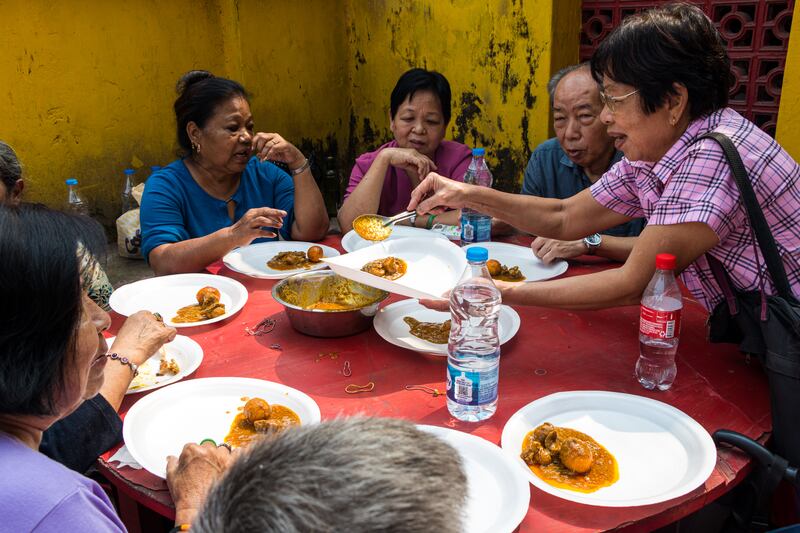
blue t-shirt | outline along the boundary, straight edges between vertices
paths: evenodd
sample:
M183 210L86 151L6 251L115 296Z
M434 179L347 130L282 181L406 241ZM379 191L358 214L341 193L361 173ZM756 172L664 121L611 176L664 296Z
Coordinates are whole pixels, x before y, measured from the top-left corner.
M592 183L581 167L575 164L564 151L555 137L542 143L533 151L525 171L522 192L524 194L557 199L566 199L590 187ZM600 233L615 236L639 236L645 225L645 219L639 218L606 230ZM623 155L621 151L616 151L611 161L610 167L622 159Z
M140 215L142 238L141 252L147 260L151 251L161 245L205 236L233 224L229 216L226 202L212 197L198 185L181 159L173 162L149 177L143 194ZM239 186L232 198L236 205L234 219L239 220L250 208L269 207L287 211L280 233L285 240L290 240L294 203L294 183L289 175L270 162L260 162L253 156L242 173ZM260 238L252 242L262 242L275 239Z

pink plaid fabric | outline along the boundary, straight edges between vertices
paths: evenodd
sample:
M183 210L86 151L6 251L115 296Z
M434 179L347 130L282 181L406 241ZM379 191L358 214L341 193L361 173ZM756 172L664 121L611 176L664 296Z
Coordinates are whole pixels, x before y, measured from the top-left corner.
M736 146L743 161L760 205L773 234L794 294L800 293L800 166L768 135L733 110L726 108L692 122L682 136L658 162L652 163L623 159L609 170L591 189L594 199L606 207L630 217L646 217L649 225L664 225L697 222L707 223L716 233L721 241L709 252L724 265L736 288L742 290L757 290L759 286L759 265L769 293L774 291L760 252L755 256L745 209L721 147L711 139L697 140L699 136L711 131L718 131L728 136ZM711 311L724 296L714 279L705 257L699 257L681 275L683 282L699 302Z

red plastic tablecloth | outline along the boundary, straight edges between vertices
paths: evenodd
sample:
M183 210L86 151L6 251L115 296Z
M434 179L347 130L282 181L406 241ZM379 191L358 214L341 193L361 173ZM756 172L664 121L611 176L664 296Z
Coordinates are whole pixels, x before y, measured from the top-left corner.
M770 430L769 404L766 380L759 367L747 365L734 346L707 344L705 329L706 312L693 300L686 298L677 361L678 372L675 384L668 392L650 392L642 389L632 374L638 352L638 307L576 312L530 307L515 307L521 318L521 327L516 337L503 346L500 368L498 410L490 420L476 424L456 421L449 416L444 397L406 390L405 385L420 384L445 390L445 360L405 350L385 342L373 329L351 337L327 339L309 337L293 331L281 307L269 294L275 281L253 279L230 271L218 262L208 270L240 280L248 289L249 299L243 310L226 321L208 326L180 329L180 334L190 336L204 348L204 361L192 378L219 376L251 377L279 382L306 392L319 404L323 419L356 413L403 418L419 423L444 426L475 434L499 445L502 428L512 414L531 401L555 392L570 390L602 390L638 394L671 404L695 419L710 432L726 427L762 441ZM750 461L743 454L722 448L714 472L702 487L683 497L660 504L631 508L604 508L587 506L563 500L531 486L531 507L518 531L574 531L615 529L648 530L668 524L700 508L729 490L745 476ZM99 465L121 493L166 516L174 514L165 482L145 471L107 463L116 448L103 455ZM612 266L592 259L587 263L572 262L565 276L585 274ZM245 335L245 326L253 327L266 316L278 321L272 333L258 337ZM344 393L346 384L364 384L370 381L376 383L373 392L351 395ZM122 406L123 415L141 395L128 396ZM339 237L330 235L323 243L341 249ZM344 361L350 361L353 376L345 378L341 372ZM320 353L336 351L339 357L317 359ZM510 241L526 245L531 239L517 236ZM114 329L120 326L123 318L114 316ZM272 343L280 344L281 350L270 349ZM400 299L394 295L387 303Z

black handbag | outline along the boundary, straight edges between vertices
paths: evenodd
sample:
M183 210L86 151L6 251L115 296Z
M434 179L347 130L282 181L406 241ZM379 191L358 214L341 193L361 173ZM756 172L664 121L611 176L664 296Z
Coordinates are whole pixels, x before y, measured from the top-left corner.
M742 352L758 356L768 377L772 418L772 449L794 465L800 465L800 304L792 292L773 237L756 197L739 154L731 140L720 132L711 132L700 137L713 139L720 144L726 156L746 209L754 242L756 260L760 270L761 266L758 251L760 249L777 294L768 296L764 291L765 281L761 275L760 290L744 292L733 289L728 276L720 262L709 254L705 254L715 278L725 295L725 300L715 307L708 321L709 341L736 343Z

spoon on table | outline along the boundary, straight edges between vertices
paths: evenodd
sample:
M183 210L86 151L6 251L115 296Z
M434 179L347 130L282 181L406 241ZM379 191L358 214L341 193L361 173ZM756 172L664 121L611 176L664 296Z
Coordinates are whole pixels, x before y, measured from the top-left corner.
M390 236L392 232L392 225L403 220L413 217L417 213L414 211L405 211L391 217L388 217L375 214L367 214L358 216L353 223L353 229L358 235L367 240L376 241L380 241L384 240Z

